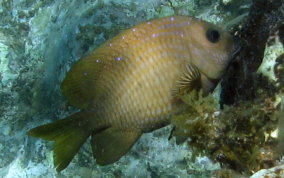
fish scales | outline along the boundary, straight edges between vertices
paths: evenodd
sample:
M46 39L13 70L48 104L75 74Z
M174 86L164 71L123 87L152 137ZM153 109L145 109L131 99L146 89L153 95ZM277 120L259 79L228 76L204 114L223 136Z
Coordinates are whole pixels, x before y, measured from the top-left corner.
M80 111L62 120L31 129L28 134L55 142L54 149L54 165L58 171L65 169L83 144L90 135L93 154L98 164L103 165L112 163L120 159L131 147L142 134L169 124L171 116L181 111L184 107L179 97L195 89L202 89L205 95L213 90L224 72L229 62L230 54L236 50L236 46L231 36L226 32L214 25L191 17L175 16L148 21L122 32L113 38L107 41L88 55L77 62L71 69L62 83L61 88L64 95L71 104L80 109Z
M156 124L165 123L168 115L172 108L172 102L171 89L175 83L175 79L178 74L178 67L183 64L185 60L190 57L186 46L186 40L188 34L181 28L185 25L189 25L191 19L177 19L173 20L170 18L162 21L156 21L138 26L135 31L130 29L105 44L102 48L102 53L110 54L112 49L116 49L115 54L110 56L107 60L114 62L105 65L111 65L110 70L106 70L107 74L102 75L101 87L105 87L102 91L109 94L108 99L102 101L98 100L93 103L101 103L96 109L106 111L100 113L98 117L107 122L112 123L117 122L116 127L127 128L131 126L137 127L143 129L149 129L149 125L154 128ZM145 33L143 29L141 34L139 30L145 28L148 33ZM127 47L126 53L122 48ZM104 82L110 78L114 80ZM93 60L97 59L93 56ZM100 53L100 48L97 52ZM123 51L123 53L116 52ZM165 82L167 80L172 82Z

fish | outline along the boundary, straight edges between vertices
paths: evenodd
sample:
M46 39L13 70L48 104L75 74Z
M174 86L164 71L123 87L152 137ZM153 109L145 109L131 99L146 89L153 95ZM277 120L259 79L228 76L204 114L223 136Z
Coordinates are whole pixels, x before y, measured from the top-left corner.
M142 134L158 129L170 124L170 120L172 116L182 111L182 107L179 97L194 90L202 90L205 95L213 90L223 75L231 59L231 55L237 48L232 35L216 25L190 16L170 16L141 23L120 33L116 36L108 40L87 55L76 62L67 74L61 85L62 93L72 106L77 107L80 111L62 119L28 130L28 135L54 142L53 154L55 167L58 172L67 167L79 150L89 137L93 155L98 165L106 165L114 163L127 153Z

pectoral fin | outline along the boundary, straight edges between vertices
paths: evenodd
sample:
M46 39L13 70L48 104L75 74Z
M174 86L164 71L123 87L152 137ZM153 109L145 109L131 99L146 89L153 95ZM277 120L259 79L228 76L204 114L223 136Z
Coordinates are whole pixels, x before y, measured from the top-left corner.
M105 165L113 163L120 159L123 155L127 153L128 151L136 141L141 135L142 134L140 130L121 130L111 127L99 133L93 133L91 142L93 154L97 162L97 164L101 165Z
M176 85L173 91L173 95L176 97L182 96L187 93L195 89L197 90L201 88L201 75L198 69L195 65L191 63L187 63L182 69L179 77L176 83Z

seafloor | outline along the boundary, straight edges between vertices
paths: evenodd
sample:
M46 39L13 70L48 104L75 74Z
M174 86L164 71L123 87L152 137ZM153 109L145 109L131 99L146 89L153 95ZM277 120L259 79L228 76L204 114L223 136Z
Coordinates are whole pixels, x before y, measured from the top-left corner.
M0 177L10 178L53 177L141 177L211 177L212 172L219 169L221 165L204 156L197 157L193 162L191 158L192 153L186 143L179 145L175 145L175 139L168 140L172 126L167 127L148 134L144 134L127 155L117 162L108 166L98 166L93 158L89 144L85 144L67 169L58 174L53 167L52 143L26 136L26 132L33 127L62 118L76 111L76 108L69 106L63 97L59 89L60 83L73 63L105 41L123 30L143 21L155 18L173 15L191 15L228 28L241 23L248 15L253 1L247 0L143 0L62 0L58 1L46 0L0 0L0 134ZM275 67L276 59L284 52L280 37L275 37L273 43L267 46L263 63L258 72L262 73L273 81L277 80L271 68ZM215 92L217 102L220 90L220 85ZM279 91L275 105L279 104L281 96Z

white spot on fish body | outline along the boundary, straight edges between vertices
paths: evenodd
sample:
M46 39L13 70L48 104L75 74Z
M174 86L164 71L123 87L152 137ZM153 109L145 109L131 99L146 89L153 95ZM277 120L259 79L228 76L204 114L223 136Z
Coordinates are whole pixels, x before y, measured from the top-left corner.
M116 59L117 61L121 61L123 59L121 57L117 57Z
M137 30L134 28L131 30L134 32Z
M152 34L152 37L155 38L156 36L156 34Z
M176 19L173 17L171 17L170 20L173 21Z

